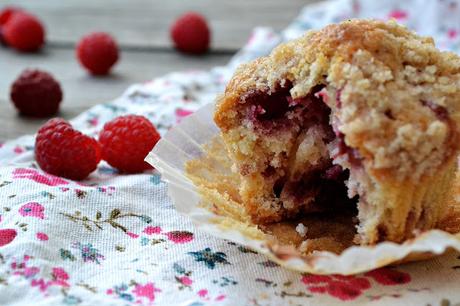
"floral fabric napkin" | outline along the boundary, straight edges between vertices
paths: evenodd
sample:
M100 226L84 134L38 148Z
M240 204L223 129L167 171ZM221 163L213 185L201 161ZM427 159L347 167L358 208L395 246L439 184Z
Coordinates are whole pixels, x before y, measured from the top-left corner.
M39 169L33 159L33 136L25 136L0 145L0 305L181 305L185 306L220 305L329 305L344 301L352 305L460 305L460 256L452 253L429 261L385 268L355 276L322 276L306 275L286 270L248 249L234 243L209 236L194 229L190 221L176 213L166 193L167 188L156 171L135 175L121 175L104 163L85 182L75 182L49 175ZM280 42L299 36L306 30L353 17L393 18L422 34L432 35L440 48L459 52L460 10L459 1L439 0L374 1L370 0L334 0L307 6L285 31L278 34L267 28L256 28L248 42L227 66L207 71L193 71L169 74L142 84L133 85L120 97L111 102L95 106L71 121L76 128L94 136L106 122L117 116L130 113L142 114L152 120L163 134L173 125L203 105L212 102L216 94L221 92L237 65L267 53Z

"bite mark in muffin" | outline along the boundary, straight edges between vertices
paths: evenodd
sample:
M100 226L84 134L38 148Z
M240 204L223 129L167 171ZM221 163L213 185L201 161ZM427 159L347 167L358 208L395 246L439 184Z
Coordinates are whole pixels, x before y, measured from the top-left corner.
M443 213L456 167L456 158L459 148L458 126L460 102L460 59L454 54L437 50L430 38L420 37L395 23L369 20L353 20L308 32L305 36L277 47L269 56L260 58L239 68L218 101L215 118L231 158L241 178L240 194L245 208L255 223L264 224L291 219L311 212L356 209L359 221L357 243L370 244L385 240L400 242L412 237L415 230L426 230L434 227Z

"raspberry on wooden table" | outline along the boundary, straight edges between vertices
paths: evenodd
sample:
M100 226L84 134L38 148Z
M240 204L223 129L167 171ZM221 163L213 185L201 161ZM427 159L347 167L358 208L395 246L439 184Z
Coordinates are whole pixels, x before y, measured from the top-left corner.
M17 11L10 16L4 26L2 26L2 34L3 38L8 45L22 52L34 52L41 48L45 40L45 31L44 27L38 18L28 13L21 11Z
M28 116L39 117L48 117L56 114L63 96L60 85L49 73L39 70L24 70L12 85L10 96L15 106L21 114Z
M100 32L96 32L85 36L81 39L77 46L76 53L78 59L83 67L84 67L91 73L95 75L104 75L108 73L113 65L118 61L119 55L118 47L116 42L108 33Z
M176 48L182 52L194 54L200 54L206 52L209 47L211 34L206 20L201 14L190 12L179 17L171 27L170 34Z
M73 129L71 125L63 119L59 118L55 118L50 120L40 128L36 137L35 148L35 158L42 170L54 175L74 180L82 180L95 170L101 159L100 147L96 140Z
M99 139L102 151L102 158L108 162L112 166L123 172L132 173L142 172L152 167L143 160L159 140L160 136L152 123L146 117L135 115L128 115L114 119L106 124L100 134Z
M3 26L10 20L11 16L17 12L21 12L22 11L20 8L11 6L6 6L8 7L4 7L0 12L0 26Z
M10 20L12 15L18 12L21 12L21 9L16 7L8 6L6 7L4 7L0 12L0 44L7 46L7 42L5 40L3 33L3 26Z
M7 43L4 38L3 31L3 29L0 25L0 44L4 46L7 46Z

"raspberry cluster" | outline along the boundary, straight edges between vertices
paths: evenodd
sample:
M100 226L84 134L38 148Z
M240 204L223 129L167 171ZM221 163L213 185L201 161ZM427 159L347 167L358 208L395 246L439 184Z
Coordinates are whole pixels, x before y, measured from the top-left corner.
M137 173L152 168L143 160L159 140L160 136L152 123L144 116L128 115L114 119L105 125L99 136L99 142L92 138L74 129L66 120L58 118L51 119L40 128L36 137L35 150L36 161L43 170L51 174L75 180L82 180L97 168L101 158L107 161L112 166L125 173Z
M35 148L35 156L37 162L43 170L51 174L75 180L80 180L86 178L89 174L95 170L101 159L100 147L96 140L73 129L71 125L66 121L60 118L56 118L50 120L40 128L36 137Z
M144 160L146 156L159 140L160 136L155 127L146 117L134 115L126 115L107 123L100 133L98 141L74 129L66 120L58 118L51 119L40 128L36 136L35 151L36 160L43 170L52 174L75 180L83 179L96 169L102 159L120 171L126 173L136 173L151 168ZM21 115L36 117L48 117L57 114L64 94L59 83L50 73L36 69L27 69L21 73L11 86L10 97L15 107ZM9 6L0 10L0 43L21 52L35 52L41 49L45 43L46 32L43 23L38 17L23 9ZM75 49L76 56L81 65L92 75L107 75L120 58L119 49L116 41L110 34L103 32L95 32L82 37ZM179 17L170 28L170 36L176 49L184 53L197 54L205 53L210 47L211 33L206 18L196 12L188 12Z

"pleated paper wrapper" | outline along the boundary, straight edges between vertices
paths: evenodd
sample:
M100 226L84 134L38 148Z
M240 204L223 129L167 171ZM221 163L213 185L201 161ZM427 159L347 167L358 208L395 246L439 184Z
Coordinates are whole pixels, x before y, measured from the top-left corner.
M339 219L337 227L333 218L324 223L313 220L304 220L300 229L294 223L275 225L275 227L262 229L252 224L238 200L238 176L231 171L231 163L227 156L220 137L219 131L212 118L215 104L208 104L183 120L166 134L145 159L161 173L163 180L167 182L169 195L178 211L191 219L198 228L214 236L241 244L265 255L278 264L289 269L316 274L338 274L349 275L367 271L392 264L425 259L440 255L448 251L460 251L460 206L455 201L449 202L448 214L443 223L443 230L436 229L421 233L402 244L383 242L373 246L346 246L334 252L324 251L303 252L302 248L312 242L319 241L327 245L328 237L308 241L309 233L315 231L327 236L327 227L340 228L344 227L343 220ZM333 233L336 245L343 235L340 230ZM456 188L460 191L460 182Z

